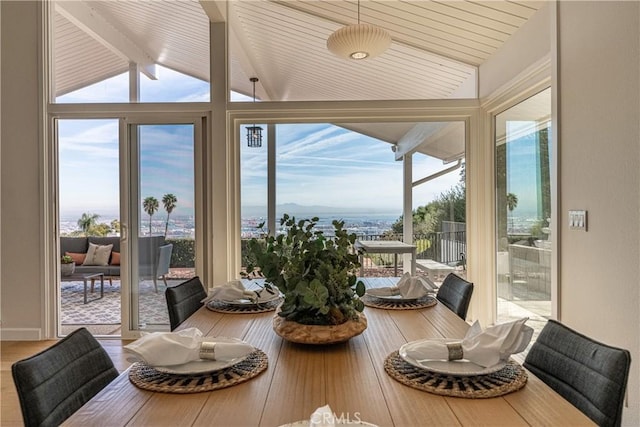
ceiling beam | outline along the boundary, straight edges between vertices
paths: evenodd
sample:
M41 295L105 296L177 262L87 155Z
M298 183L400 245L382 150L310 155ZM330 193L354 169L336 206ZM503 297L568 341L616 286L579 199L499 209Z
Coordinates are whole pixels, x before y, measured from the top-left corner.
M199 0L199 2L211 22L228 22L229 46L239 47L234 52L235 59L238 61L244 73L251 77L259 76L254 63L250 58L247 51L249 44L243 34L239 35L235 28L242 28L234 17L229 10L227 1L213 0ZM257 87L256 93L261 92L265 95L259 97L262 101L273 100L273 91L265 86L263 81L259 80Z
M217 22L227 22L227 5L226 1L210 0L200 0L199 2L202 8L208 16L210 21L214 23Z
M145 49L135 43L125 35L126 33L117 23L108 20L86 2L82 1L61 1L55 3L56 9L59 13L83 31L118 55L128 62L137 64L140 71L148 77L153 80L157 79L155 59Z

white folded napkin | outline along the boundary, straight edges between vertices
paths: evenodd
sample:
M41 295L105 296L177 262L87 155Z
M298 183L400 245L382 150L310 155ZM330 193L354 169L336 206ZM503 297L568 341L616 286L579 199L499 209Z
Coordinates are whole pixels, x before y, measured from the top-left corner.
M201 359L227 361L244 356L254 351L254 347L244 342L232 342L216 341L214 337L204 337L201 331L196 328L189 328L176 332L156 332L144 334L141 338L125 346L125 350L134 354L150 366L165 366L180 365Z
M518 320L493 326L483 331L478 321L474 323L465 336L460 342L444 342L440 340L425 340L407 348L406 355L418 361L423 360L452 360L465 359L484 367L494 366L501 361L506 361L511 355L524 351L532 338L533 328L523 324L529 319L525 317Z
M369 289L365 292L373 296L386 297L391 296L400 295L404 298L420 298L438 289L437 287L432 281L425 277L417 276L413 276L408 272L406 271L395 286Z
M209 292L207 297L201 301L205 303L211 300L226 301L234 301L242 299L248 299L258 303L272 300L276 296L280 294L279 290L275 285L270 285L272 289L264 288L258 291L251 290L247 290L241 280L233 280L220 286L214 286Z

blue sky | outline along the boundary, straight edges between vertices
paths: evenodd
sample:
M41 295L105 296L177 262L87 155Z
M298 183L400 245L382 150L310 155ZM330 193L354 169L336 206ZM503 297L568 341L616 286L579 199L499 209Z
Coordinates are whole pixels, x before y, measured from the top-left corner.
M390 144L328 124L284 124L277 127L277 204L294 203L305 205L318 205L366 211L402 212L402 162L395 161ZM61 214L77 215L82 212L94 212L105 216L117 213L118 199L118 120L74 120L60 122L60 187ZM159 200L169 191L179 197L175 215L191 215L193 204L193 157L191 128L184 126L145 126L141 134L142 145L142 197L152 195ZM141 97L144 101L208 101L208 84L161 67L159 80L154 82L142 76ZM241 164L243 205L260 205L266 202L266 143L260 148L247 148L243 138ZM127 92L127 75L122 75L58 98L56 102L126 102ZM460 174L456 171L414 189L414 207L426 204L458 182ZM422 155L414 155L414 180L448 167L439 160ZM233 100L251 100L236 93Z
M540 179L538 170L539 166L535 161L539 156L537 149L536 133L531 133L532 129L536 129L537 122L531 121L521 121L511 120L506 122L507 148L507 191L516 195L518 199L518 204L512 216L532 216L538 213L538 180ZM551 149L551 143L548 148Z
M161 66L157 66L158 80L152 80L143 75L140 80L140 97L142 102L209 102L209 87L208 83L195 79ZM128 88L128 73L115 76L82 89L57 97L56 102L61 103L69 103L102 102L110 103L117 102L128 102L129 97Z
M366 210L401 213L402 207L402 162L395 161L390 144L329 124L290 124L278 125L276 150L277 176L276 194L278 204L291 203L306 205L319 205L341 208L349 207L361 211ZM258 200L266 201L266 144L261 148L249 148L243 145L242 150L243 166L242 170L243 200L247 205L257 205ZM459 175L455 172L414 189L414 207L425 204L458 182ZM414 179L418 179L444 168L442 161L422 155L414 155Z
M105 219L118 216L119 181L118 124L117 120L60 120L59 127L61 136L59 153L60 167L60 203L62 216L78 217L82 212L99 213ZM193 174L193 134L191 125L149 125L140 128L140 165L141 197L154 196L161 202L162 196L170 192L178 197L178 205L174 212L175 215L192 215L194 179Z

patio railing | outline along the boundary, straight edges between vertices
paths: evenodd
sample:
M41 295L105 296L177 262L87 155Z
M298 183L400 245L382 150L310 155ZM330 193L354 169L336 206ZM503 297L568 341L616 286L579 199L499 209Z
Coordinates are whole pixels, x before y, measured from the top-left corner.
M417 259L431 259L452 266L464 265L466 256L466 231L451 231L422 234L414 234L413 242L417 247ZM401 234L356 234L358 239L371 241L380 240L403 240ZM393 254L373 254L369 257L375 266L384 267L389 267L393 265L394 259ZM243 267L245 263L244 258L245 250L248 239L242 239L241 243L242 251ZM401 265L402 257L399 257L399 261Z
M421 234L414 234L413 238L413 242L417 247L417 259L431 259L450 266L460 265L465 262L466 254L466 231L452 231L448 232L440 232ZM363 240L403 240L402 234L386 234L358 235L358 239ZM389 262L392 262L392 255L388 255Z

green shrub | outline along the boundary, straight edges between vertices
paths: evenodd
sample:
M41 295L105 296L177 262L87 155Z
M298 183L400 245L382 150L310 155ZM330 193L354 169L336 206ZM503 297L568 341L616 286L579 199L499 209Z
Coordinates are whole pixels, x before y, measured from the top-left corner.
M171 243L173 246L170 266L174 268L195 268L195 239L183 238L180 239L166 239L166 243Z

